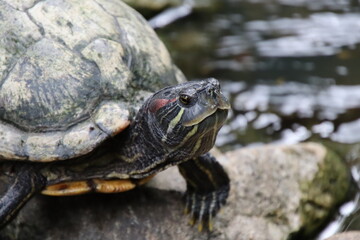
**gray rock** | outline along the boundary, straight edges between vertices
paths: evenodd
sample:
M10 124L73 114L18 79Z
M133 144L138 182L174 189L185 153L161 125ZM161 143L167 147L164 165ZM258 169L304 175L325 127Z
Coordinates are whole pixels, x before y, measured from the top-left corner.
M260 239L273 240L286 239L290 235L307 236L311 234L326 221L335 207L343 201L349 187L349 174L345 166L337 156L321 145L313 143L307 143L298 145L284 146L269 146L247 149L242 149L226 154L228 160L224 163L232 180L232 191L230 195L229 203L220 219L230 221L222 227L228 226L223 232L227 234L229 239ZM230 226L242 226L241 228Z
M110 195L90 195L58 198L38 195L29 202L11 224L0 233L0 239L7 240L34 239L32 240L89 239L94 240L127 239L166 240L171 239L188 240L192 239L241 240L280 240L301 229L303 233L310 233L326 219L333 208L343 200L349 186L348 173L345 167L337 157L321 145L313 143L307 143L290 146L268 146L237 150L218 157L230 175L231 181L231 193L227 204L214 221L214 231L210 233L204 232L200 233L188 224L188 218L183 215L181 197L186 185L175 168L171 168L159 174L146 186L126 193Z
M356 240L360 239L360 231L354 231L350 232L346 232L337 234L325 240Z

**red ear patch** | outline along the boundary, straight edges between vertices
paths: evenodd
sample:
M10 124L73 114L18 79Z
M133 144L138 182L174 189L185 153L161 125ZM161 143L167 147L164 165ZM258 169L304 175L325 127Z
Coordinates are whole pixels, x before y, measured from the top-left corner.
M172 98L174 99L156 99L151 102L149 108L150 112L155 112L159 110L161 108L168 104L168 103L176 101L176 98Z

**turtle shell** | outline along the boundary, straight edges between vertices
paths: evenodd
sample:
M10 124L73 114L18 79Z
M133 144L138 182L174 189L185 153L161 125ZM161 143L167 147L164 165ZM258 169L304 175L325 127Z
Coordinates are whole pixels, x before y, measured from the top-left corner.
M32 1L0 1L0 160L26 160L44 162L74 158L90 152L106 139L120 132L129 125L133 114L145 98L152 92L165 86L176 84L184 80L183 76L172 62L167 50L147 23L137 12L118 0L105 0L89 1L63 0Z

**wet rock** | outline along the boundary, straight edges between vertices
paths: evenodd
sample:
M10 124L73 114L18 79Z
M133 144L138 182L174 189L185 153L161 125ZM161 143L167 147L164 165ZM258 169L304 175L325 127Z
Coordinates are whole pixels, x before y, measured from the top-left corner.
M337 234L325 240L356 240L360 239L360 231L355 231L351 232L346 232Z
M229 215L224 217L230 220L229 226L234 226L246 222L257 220L254 230L261 229L262 238L260 236L252 239L287 239L288 235L304 239L310 235L325 222L335 207L344 200L349 184L349 175L344 165L338 157L321 145L313 143L285 146L269 146L239 150L226 154L228 160L227 164L232 182L232 192L227 210ZM231 228L226 232L233 232L230 239L238 239L242 236L249 236L249 231L243 228ZM246 217L249 221L241 221L237 220Z
M276 240L285 239L301 229L301 234L310 233L324 222L334 207L344 200L349 185L347 169L338 158L319 144L309 143L289 146L269 146L245 149L230 152L219 158L231 177L231 192L228 202L214 222L214 231L200 233L188 224L188 218L183 215L181 197L186 185L175 167L159 174L146 186L126 193L109 195L90 195L58 198L36 195L24 208L20 213L0 234L0 239L7 240L37 239L46 240L71 239L141 239L182 239L209 239Z

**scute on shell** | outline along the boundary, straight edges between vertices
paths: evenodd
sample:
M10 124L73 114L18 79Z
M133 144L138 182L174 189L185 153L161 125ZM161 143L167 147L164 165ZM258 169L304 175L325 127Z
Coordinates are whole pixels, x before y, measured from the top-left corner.
M133 114L139 107L144 99L149 93L166 86L176 84L185 80L183 76L172 62L166 48L146 22L140 15L121 1L115 0L82 1L76 0L50 0L11 5L0 0L0 67L0 160L28 160L45 162L73 158L88 153L109 137L119 133L129 125Z

